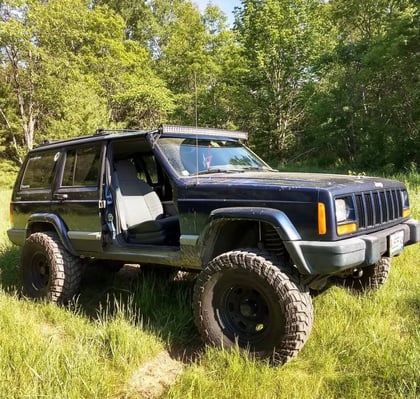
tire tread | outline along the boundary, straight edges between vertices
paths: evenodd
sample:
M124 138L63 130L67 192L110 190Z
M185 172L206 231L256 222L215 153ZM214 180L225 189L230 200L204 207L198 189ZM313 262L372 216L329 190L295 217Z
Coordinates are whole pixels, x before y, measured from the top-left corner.
M69 253L59 239L55 232L48 231L46 232L37 232L30 235L27 239L22 252L21 269L21 274L25 273L25 268L24 264L26 257L31 255L27 249L33 245L41 247L44 249L50 263L50 282L47 295L49 300L58 303L65 303L73 297L79 288L81 279L82 271L81 263L79 259ZM30 289L24 285L24 289L30 296L34 296Z
M279 259L266 252L254 249L244 249L231 251L218 256L210 262L197 278L193 296L194 310L194 319L201 335L206 343L215 346L220 345L220 338L212 336L206 326L203 316L203 307L202 296L205 290L205 286L215 274L227 269L241 268L266 280L284 306L285 311L290 316L285 326L284 335L279 346L275 352L267 352L255 353L255 357L273 357L274 362L285 363L297 354L303 347L311 331L313 320L313 313L312 300L306 287L300 282L298 272L282 265Z

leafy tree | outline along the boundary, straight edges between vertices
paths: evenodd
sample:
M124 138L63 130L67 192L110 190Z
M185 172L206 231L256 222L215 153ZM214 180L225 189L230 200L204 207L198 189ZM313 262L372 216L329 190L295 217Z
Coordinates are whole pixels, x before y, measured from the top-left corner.
M232 128L237 128L243 100L242 92L241 77L245 71L239 45L236 39L234 32L228 28L226 17L217 6L208 5L203 16L203 22L206 29L206 43L205 47L206 63L198 93L199 117L200 124L217 127Z
M154 61L154 69L166 83L173 96L175 104L170 120L177 123L207 125L223 127L235 125L237 109L235 104L240 102L236 95L238 89L237 80L240 61L238 48L234 34L227 25L227 20L219 8L210 4L206 9L204 15L200 15L198 8L191 1L179 0L158 0L134 2L130 0L118 2L111 0L102 0L95 3L107 4L123 16L128 25L128 30L132 39L147 47ZM125 98L124 92L120 98Z
M156 34L160 30L153 12L156 7L155 5L156 1L152 0L95 0L91 2L96 6L103 6L105 5L116 12L125 21L125 39L132 40L139 42L142 46L147 47L152 45L152 41Z
M16 107L16 112L19 116L21 120L21 125L24 141L29 148L33 147L34 131L39 111L39 107L35 95L35 73L36 67L35 56L35 47L32 41L32 36L31 27L27 25L24 15L25 12L21 1L13 1L9 3L3 2L0 5L0 17L2 21L0 29L0 40L2 64L4 69L3 76L7 81L4 91L14 95L13 99ZM13 129L12 125L8 122L9 118L3 109L3 117L8 129Z
M419 136L419 81L419 43L418 39L419 11L413 2L372 1L348 2L335 1L330 3L330 19L341 33L333 50L329 55L321 60L319 72L319 82L312 92L313 98L311 105L311 120L306 137L305 145L316 148L320 158L325 162L332 162L334 158L340 162L351 163L367 169L385 168L390 172L405 165L414 164L420 159L418 150Z
M313 67L315 58L322 48L329 44L324 35L320 17L322 6L319 1L296 0L292 1L274 0L243 0L243 8L237 16L237 29L243 49L243 55L247 62L248 71L246 77L246 83L248 91L246 112L248 116L247 124L255 134L253 138L254 144L271 157L284 156L296 143L303 130L305 123L305 100L302 96L304 86L313 79Z
M206 40L206 32L198 9L193 6L191 2L174 1L172 6L167 8L165 14L160 16L166 24L164 33L159 40L159 56L156 60L156 67L159 74L165 81L175 97L176 109L171 119L177 123L195 124L195 93L205 73L207 61L207 55L205 50Z
M417 166L420 158L419 117L420 104L419 39L420 14L417 0L328 0L242 0L242 7L237 9L234 30L230 29L221 10L210 2L202 16L192 0L8 0L0 3L0 147L4 155L20 161L25 150L46 137L57 138L83 134L103 125L146 129L163 121L243 129L250 132L251 144L267 157L277 160L302 159L307 156L327 164L353 164L363 168L385 168L390 171L407 166Z
M164 117L172 108L172 99L162 80L152 71L150 53L138 43L125 39L124 21L106 6L91 7L89 2L81 0L13 1L1 3L0 11L3 21L0 32L0 55L2 62L0 88L7 96L8 107L2 106L2 117L0 123L8 146L16 142L16 147L22 142L26 148L32 148L36 136L38 141L47 136L55 138L79 135L110 123L140 127L149 126ZM136 109L136 114L130 111ZM131 118L125 118L129 113Z

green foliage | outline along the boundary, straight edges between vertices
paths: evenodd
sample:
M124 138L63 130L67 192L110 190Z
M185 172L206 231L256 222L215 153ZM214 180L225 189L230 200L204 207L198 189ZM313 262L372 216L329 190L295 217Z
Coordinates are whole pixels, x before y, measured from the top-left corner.
M380 170L389 173L419 166L420 152L419 112L420 108L419 8L416 0L389 0L323 1L243 0L236 12L235 27L231 28L221 10L210 3L202 15L191 0L97 0L93 1L79 0L10 0L0 3L0 147L2 157L20 163L26 151L46 137L61 138L88 133L99 127L108 126L148 128L163 122L249 130L251 146L270 161L318 163L322 167L350 165L349 169Z
M0 175L0 187L3 188L12 188L15 182L17 174L18 174L19 168L13 160L6 160L8 159L2 160L0 158L0 168L2 172Z
M25 2L3 2L0 10L4 23L0 32L1 56L3 63L0 88L16 107L7 107L0 103L3 112L0 124L4 133L4 143L6 147L13 147L13 137L17 137L15 147L24 143L26 149L46 137L61 138L88 133L99 127L114 123L135 126L155 124L156 119L164 118L171 109L171 95L165 87L165 83L157 78L151 67L150 53L138 43L124 40L124 20L106 6L90 7L86 1L57 0L46 2L35 1ZM131 121L119 119L120 112L112 107L121 107L120 99L123 94L127 114L131 115ZM139 107L143 109L139 115L129 111ZM135 92L144 94L129 97L126 93ZM139 104L139 97L148 99Z
M73 82L61 87L59 97L61 98L59 107L55 109L56 114L46 122L45 130L39 132L37 140L41 141L48 138L61 139L80 136L94 132L98 128L107 124L107 106L105 98L101 97L94 82L86 82L86 76L79 74L79 78Z
M149 79L140 85L132 84L123 85L122 89L112 97L113 119L117 122L123 123L124 127L133 128L151 128L155 127L165 120L174 107L172 98L172 94L169 90L165 88L161 80L157 78L155 79Z
M413 77L419 75L419 43L418 39L419 13L413 2L408 1L395 3L392 7L390 1L374 2L337 2L331 2L331 20L342 34L332 52L320 60L319 78L322 84L313 85L309 94L312 98L310 115L311 119L305 139L304 146L316 148L319 157L327 164L338 158L361 168L384 169L389 173L419 161L419 85Z
M306 105L302 96L304 84L312 79L312 68L317 54L328 44L320 18L322 11L322 6L319 1L295 1L291 7L289 1L268 0L262 1L248 0L243 2L243 9L239 16L238 32L248 69L246 76L248 88L248 113L252 118L249 122L255 132L252 138L255 145L263 150L270 158L276 155L281 157L296 144L305 123L304 117Z

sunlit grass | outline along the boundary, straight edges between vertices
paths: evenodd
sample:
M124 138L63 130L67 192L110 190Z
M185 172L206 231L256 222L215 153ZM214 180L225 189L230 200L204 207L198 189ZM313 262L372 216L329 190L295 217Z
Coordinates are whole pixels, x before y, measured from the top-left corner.
M138 366L158 353L164 348L162 342L152 334L144 332L132 322L126 312L120 311L115 312L112 317L91 321L76 311L60 308L52 304L34 303L0 291L0 397L5 398L41 397L56 398L74 398L91 397L104 398L113 397L113 393L123 386L131 372Z
M315 319L312 333L305 347L297 357L285 366L275 368L264 362L256 362L242 356L238 352L230 353L208 348L200 361L189 368L178 384L168 392L168 398L231 398L233 393L237 398L294 398L298 399L353 398L386 398L417 399L420 392L420 280L412 276L418 271L418 249L410 248L399 258L394 261L391 276L387 284L377 293L364 296L354 296L339 288L333 288L314 299Z

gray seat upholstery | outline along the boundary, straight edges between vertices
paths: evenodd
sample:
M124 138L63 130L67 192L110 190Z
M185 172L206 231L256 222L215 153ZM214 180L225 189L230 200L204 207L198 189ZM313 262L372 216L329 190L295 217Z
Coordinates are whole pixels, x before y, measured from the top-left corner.
M179 222L177 216L173 216L165 217L161 201L155 191L146 183L138 178L136 168L130 160L124 160L115 163L115 170L113 178L116 197L116 206L122 232L127 240L131 242L150 244L175 244L179 239Z

